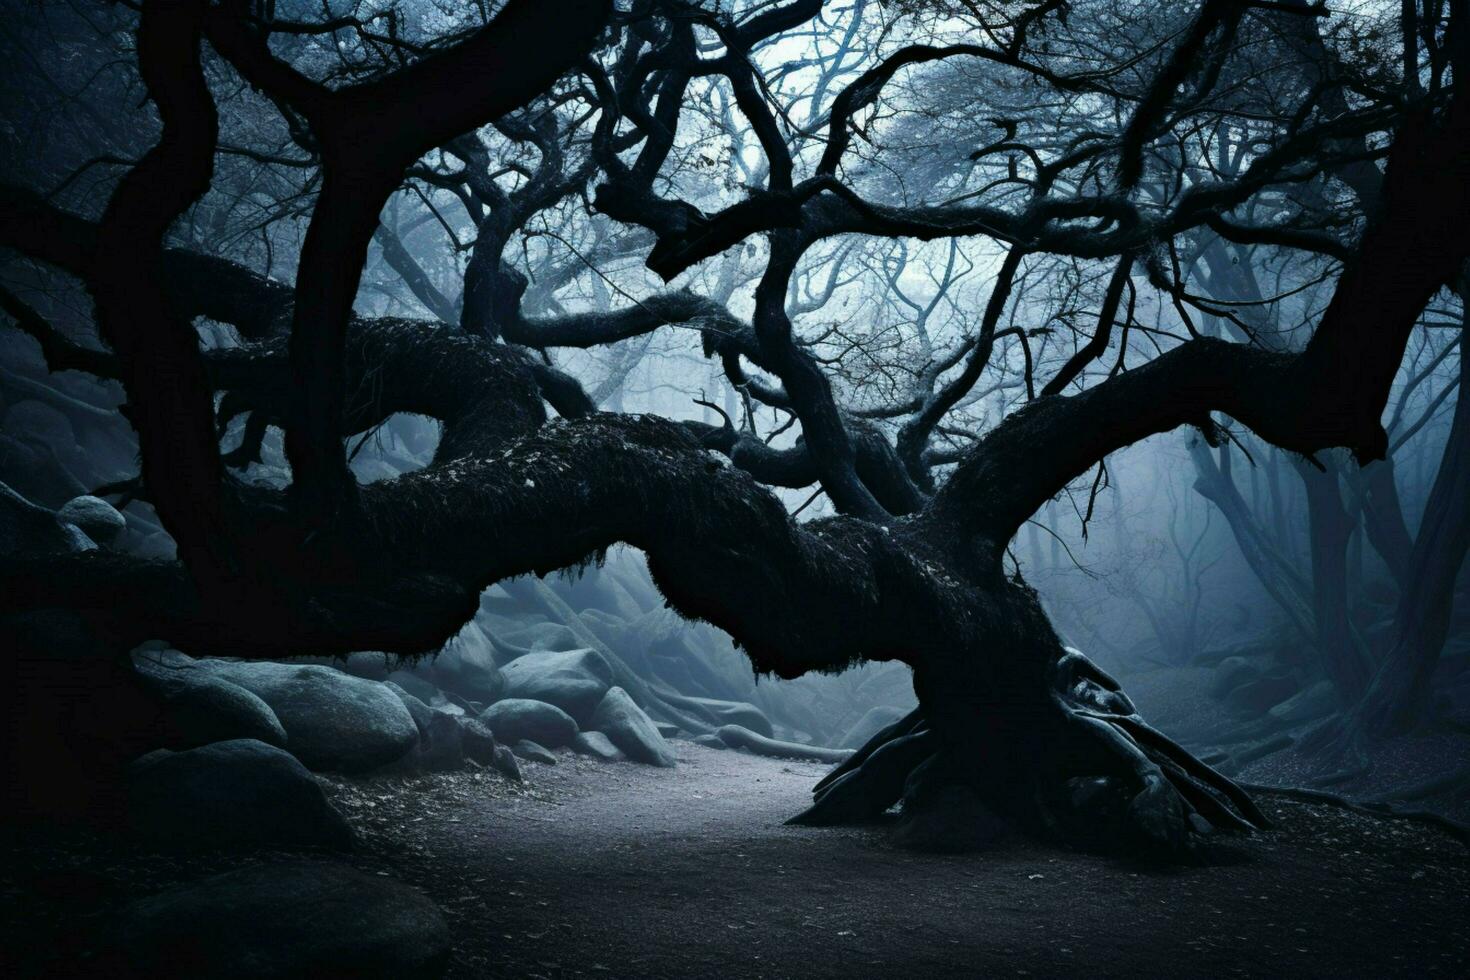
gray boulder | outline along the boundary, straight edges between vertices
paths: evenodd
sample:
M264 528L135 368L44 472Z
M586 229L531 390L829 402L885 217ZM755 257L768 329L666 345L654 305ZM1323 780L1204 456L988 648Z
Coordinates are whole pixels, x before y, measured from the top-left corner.
M392 679L383 682L384 686L398 697L404 704L422 735L429 705Z
M312 861L251 867L218 875L131 903L113 921L100 975L189 976L228 980L327 977L378 978L431 978L443 975L451 951L449 929L440 910L416 890L400 882L337 865Z
M836 748L855 749L861 748L875 735L884 728L904 718L909 712L893 706L881 705L869 709L835 744Z
M520 739L511 746L513 752L519 757L526 760L548 765L555 765L558 761L556 756L548 749L532 740Z
M478 716L483 710L483 706L473 707L476 703L459 699L451 700L442 693L436 691L435 695L429 702L430 706L447 713L461 716L465 715Z
M389 677L396 659L391 655L380 652L354 652L343 658L338 658L328 664L354 676L375 681L383 681Z
M593 729L606 735L613 744L635 762L672 768L675 764L674 754L652 721L621 687L614 686L608 690L594 712L591 725Z
M364 773L394 762L415 748L419 740L419 730L401 698L381 683L360 679L326 666L204 660L196 666L250 690L271 707L285 729L291 750L310 770Z
M419 717L415 712L415 707L429 708L429 706L423 699L411 693L402 685L395 680L384 680L382 686L398 696L398 701L404 702L402 707L406 707L416 724ZM423 730L423 726L419 726L419 730Z
M436 686L466 698L488 703L499 699L505 692L505 681L496 660L494 647L489 637L479 625L472 621L465 625L458 635L445 644L438 655L431 660L426 660L415 668L415 673L422 673L427 667Z
M492 766L505 778L515 782L521 782L523 778L517 758L510 748L504 745L497 745L494 751Z
M261 698L242 687L225 679L186 667L169 667L147 653L135 655L134 662L145 685L161 699L167 720L182 749L233 739L253 739L278 747L287 746L287 733L272 709Z
M541 701L521 698L510 698L491 705L480 717L500 741L512 743L521 739L528 739L550 747L570 745L578 733L578 725L572 717L558 707Z
M59 520L76 526L97 544L106 547L116 544L126 530L127 524L123 515L109 503L95 496L83 495L71 499L58 510L57 515Z
M524 655L503 667L506 697L542 701L561 708L581 724L586 724L614 681L613 669L599 652L589 649L537 652Z
M141 674L150 674L162 671L166 677L172 673L182 673L197 666L202 662L161 642L149 642L136 647L132 652L131 657L135 668Z
M415 673L402 669L398 669L388 674L386 679L425 704L431 704L440 693L434 684Z
M292 664L315 664L330 667L353 676L380 682L387 680L394 667L396 659L393 655L380 652L356 652L343 656L305 656L292 658Z
M452 714L429 708L419 748L413 757L414 765L421 769L432 771L452 771L463 767L464 761L469 754L461 718Z
M352 834L344 818L332 808L316 780L299 761L281 749L256 740L238 738L180 752L157 750L135 761L128 770L128 818L135 833L150 840L184 846L223 847L243 845L351 847Z
M420 738L417 749L403 760L406 766L428 771L451 771L462 767L467 754L461 719L454 714L440 711L405 693L402 697L419 730Z
M420 741L417 750L402 760L402 767L430 771L448 771L461 768L467 758L483 766L501 768L497 764L497 740L488 725L453 705L429 705L410 694L393 681L385 684L398 695L410 712L419 731Z
M469 700L451 692L441 690L436 698L430 702L434 707L449 708L456 708L462 712L477 716L482 713L487 705L482 702Z
M481 765L490 766L495 765L496 751L500 746L491 728L484 722L479 719L462 715L455 716L446 712L445 715L453 720L460 732L460 739L464 747L464 756Z
M615 746L603 733L595 731L580 732L571 744L572 748L580 754L596 758L602 761L619 761L627 758L625 754Z

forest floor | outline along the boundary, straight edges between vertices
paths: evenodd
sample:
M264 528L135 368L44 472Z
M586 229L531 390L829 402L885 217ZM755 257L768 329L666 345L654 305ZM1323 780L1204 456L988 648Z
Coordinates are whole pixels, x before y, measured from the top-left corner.
M882 828L820 829L786 827L782 821L802 807L822 767L708 749L679 741L677 769L598 763L567 755L555 766L525 764L527 783L515 787L486 772L331 781L328 791L361 831L365 847L350 862L415 883L444 908L456 941L451 976L600 977L1125 976L1465 976L1470 964L1470 851L1435 828L1271 797L1260 800L1279 829L1232 843L1211 865L1161 869L1012 839L981 855L923 855L889 848ZM57 857L29 847L6 854L5 916L27 941L75 945L80 917L33 891L43 866L83 867L110 885L98 894L140 894L224 867L274 858L270 855L170 858L78 845Z

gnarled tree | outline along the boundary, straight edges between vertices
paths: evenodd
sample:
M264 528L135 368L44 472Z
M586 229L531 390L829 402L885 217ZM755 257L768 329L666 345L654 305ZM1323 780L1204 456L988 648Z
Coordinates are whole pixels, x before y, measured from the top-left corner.
M976 830L1008 823L1073 841L1180 852L1209 830L1250 828L1264 821L1245 793L1148 725L1110 677L1059 641L1032 590L1003 564L1009 541L1036 510L1118 448L1185 425L1219 438L1218 412L1294 454L1345 446L1364 464L1388 447L1380 417L1413 323L1470 252L1470 102L1455 85L1351 106L1324 103L1311 83L1259 91L1230 69L1281 33L1281 22L1323 13L1287 0L1171 7L1155 40L1133 46L1126 28L1158 12L1126 4L900 5L886 39L865 49L853 31L795 68L772 68L786 39L824 14L821 0L752 5L748 12L675 0L507 2L494 17L443 43L410 43L352 21L317 26L272 21L269 3L143 0L137 60L163 126L157 146L124 176L98 222L66 212L24 189L7 190L0 242L85 282L106 350L74 345L13 296L5 309L40 340L51 365L121 380L142 450L141 488L180 547L177 562L114 555L6 556L0 566L0 611L64 609L82 616L112 656L150 638L198 651L255 658L373 650L430 654L475 613L480 591L500 579L572 566L621 541L640 547L672 607L730 631L759 670L787 677L878 659L911 664L919 707L823 780L803 823L870 819L902 800L905 827L953 833L958 802ZM988 239L1006 249L973 330L933 357L894 406L845 406L789 295L794 276L820 307L806 255L835 238ZM294 285L288 288L223 259L167 247L167 229L207 188L219 136L200 51L211 50L290 118L293 137L322 173ZM1329 254L1342 262L1331 301L1300 350L1191 334L1125 366L1135 272L1184 307L1174 242L1206 226L1225 237ZM763 241L748 323L717 298L676 290L617 312L523 314L526 280L508 265L506 244L538 213L581 194L604 218L643 229L647 266L666 281L733 247ZM780 449L744 427L605 413L543 352L613 343L677 324L695 329L741 393L793 415L802 438ZM933 189L947 199L907 201L873 186L874 161L854 159L896 79L1003 88L1002 139L958 154ZM458 195L478 231L461 301L448 301L388 239L382 251L438 321L359 316L352 303L384 201L407 179ZM1106 262L1108 282L1092 334L1054 364L1031 348L1048 330L1004 323L1014 289L1032 257ZM699 208L669 176L683 118L707 107L719 91L719 125L753 138L736 150L747 186L739 199ZM444 431L431 466L362 487L349 478L343 440L403 411L437 418ZM1358 227L1323 228L1291 192L1304 181L1385 158L1375 213ZM220 456L221 414L283 427L293 482L285 492L245 481ZM1028 396L994 426L958 444L935 441L1006 345L1022 359L1013 388ZM270 42L318 31L355 31L392 64L347 66L336 83L289 63ZM1244 164L1228 175L1191 166L1214 145L1204 119L1252 122ZM768 487L819 485L838 514L800 524ZM540 162L494 170L479 132L533 148ZM796 70L817 78L800 124L772 77ZM191 321L201 316L235 325L241 345L201 351ZM1449 26L1461 67L1470 15L1451 2ZM1125 331L1116 365L1096 373L1118 322ZM963 35L944 45L904 41L938 28Z

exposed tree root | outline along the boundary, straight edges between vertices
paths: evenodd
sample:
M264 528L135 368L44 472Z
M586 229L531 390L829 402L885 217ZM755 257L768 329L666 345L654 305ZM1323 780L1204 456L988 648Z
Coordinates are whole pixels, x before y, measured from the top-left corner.
M864 764L875 751L894 738L911 733L922 727L924 723L922 709L916 708L901 719L881 729L876 733L846 761L835 768L816 784L813 791L819 793L832 782Z
M1115 681L1079 653L1067 650L1056 663L1052 696L1045 712L1027 714L1025 726L1000 736L1002 747L985 741L1008 727L988 725L983 716L973 718L972 730L953 737L930 728L923 705L881 732L815 786L813 805L789 822L813 827L875 820L901 801L902 811L894 839L911 846L953 848L966 838L971 846L984 846L996 838L1002 825L1036 831L1106 849L1133 849L1182 855L1203 836L1218 831L1241 832L1268 827L1270 823L1240 787L1143 721ZM973 825L969 834L956 833L965 823ZM977 760L993 760L989 768Z
M871 752L859 766L847 770L831 782L823 781L814 792L814 805L787 821L792 824L818 826L855 823L877 818L900 800L911 773L938 750L938 737L929 730L918 730L888 740Z
M800 759L822 762L842 762L848 757L847 751L771 739L738 725L724 725L714 733L730 748L743 748L755 754L770 757Z

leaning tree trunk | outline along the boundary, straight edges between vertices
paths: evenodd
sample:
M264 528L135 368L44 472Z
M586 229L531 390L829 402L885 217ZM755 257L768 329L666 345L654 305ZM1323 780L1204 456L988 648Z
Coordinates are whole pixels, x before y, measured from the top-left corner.
M981 845L1012 827L1024 827L1077 844L1176 854L1192 847L1202 833L1267 826L1267 821L1242 790L1145 722L1116 682L1079 652L1062 647L1032 590L1021 582L995 581L982 628L990 656L972 656L958 651L914 670L920 707L881 732L816 785L813 806L791 820L794 824L827 825L875 819L900 801L899 840L915 846L948 849Z

